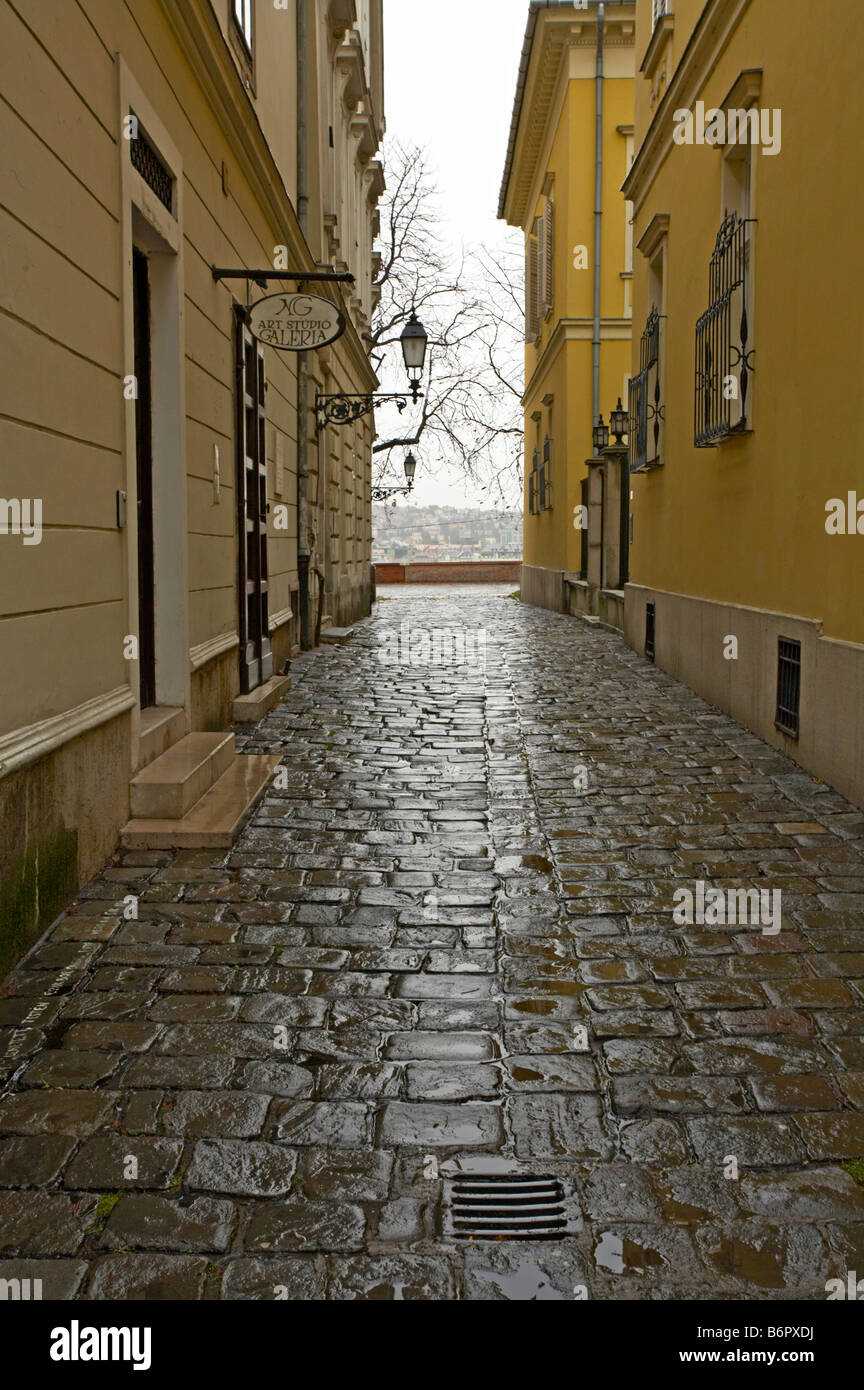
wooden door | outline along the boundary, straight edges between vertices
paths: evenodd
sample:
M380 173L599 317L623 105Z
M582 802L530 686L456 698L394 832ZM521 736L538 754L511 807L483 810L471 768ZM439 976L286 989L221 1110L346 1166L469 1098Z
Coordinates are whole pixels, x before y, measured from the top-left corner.
M152 432L150 292L148 259L144 253L133 248L134 369L137 389L135 408L136 430L138 591L138 625L140 704L142 709L156 705L155 624L155 589Z
M235 333L237 417L236 424L236 467L238 546L238 579L240 690L247 694L273 675L273 661L269 633L269 581L267 543L266 392L264 350L247 328L245 310L235 305L236 320Z

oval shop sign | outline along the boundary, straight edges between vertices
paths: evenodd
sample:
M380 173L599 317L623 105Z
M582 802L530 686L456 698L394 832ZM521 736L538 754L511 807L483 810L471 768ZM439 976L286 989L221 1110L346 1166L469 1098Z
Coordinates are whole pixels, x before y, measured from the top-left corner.
M339 338L345 330L345 319L337 307L330 301L320 296L296 293L271 295L258 301L249 311L251 333L262 343L281 351L299 352L323 347Z

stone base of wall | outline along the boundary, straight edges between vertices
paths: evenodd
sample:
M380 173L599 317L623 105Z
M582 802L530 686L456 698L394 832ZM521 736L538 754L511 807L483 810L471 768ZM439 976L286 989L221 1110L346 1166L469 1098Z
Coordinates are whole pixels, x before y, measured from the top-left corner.
M629 645L644 656L647 602L655 603L655 656L656 664L852 801L864 808L864 646L823 637L820 622L630 585L625 590L625 637ZM794 739L775 728L778 640L782 636L802 643L800 738ZM724 658L727 637L738 638L738 660Z
M239 663L238 648L234 647L207 662L204 666L193 672L191 677L190 730L215 732L225 729L231 722L233 702L239 692Z
M81 886L106 863L115 849L120 828L129 817L131 715L126 713L82 734L38 760L0 779L0 980L67 905ZM123 896L122 885L118 885L117 899Z
M522 601L531 605L562 613L570 612L565 582L565 571L551 570L522 564L521 569L521 577L520 592Z
M340 578L337 589L329 601L329 608L332 625L336 627L349 627L353 624L370 615L372 602L372 585L371 572L360 579L350 579L346 576ZM328 607L326 599L324 607Z

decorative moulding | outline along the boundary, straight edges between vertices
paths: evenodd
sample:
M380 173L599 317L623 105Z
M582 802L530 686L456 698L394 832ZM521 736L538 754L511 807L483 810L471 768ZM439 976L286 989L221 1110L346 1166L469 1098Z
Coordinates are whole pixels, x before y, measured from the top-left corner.
M663 51L674 29L674 14L665 14L656 24L649 44L640 66L640 71L648 80L653 76Z
M191 670L196 671L217 657L239 645L239 637L236 632L219 635L191 648L189 653Z
M642 236L637 243L637 248L644 257L649 258L653 256L663 239L668 233L670 222L669 214L655 214Z
M135 695L129 686L121 686L112 691L89 700L63 713L22 728L0 737L0 778L45 756L71 740L131 710L136 704Z

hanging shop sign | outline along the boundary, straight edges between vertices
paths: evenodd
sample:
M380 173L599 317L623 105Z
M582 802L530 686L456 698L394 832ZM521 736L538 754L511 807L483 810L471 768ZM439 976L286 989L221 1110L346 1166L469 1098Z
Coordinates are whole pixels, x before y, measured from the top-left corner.
M298 352L320 348L336 340L344 333L346 325L344 316L332 302L320 296L296 293L271 295L260 300L250 308L249 326L254 337L263 344L281 351Z

